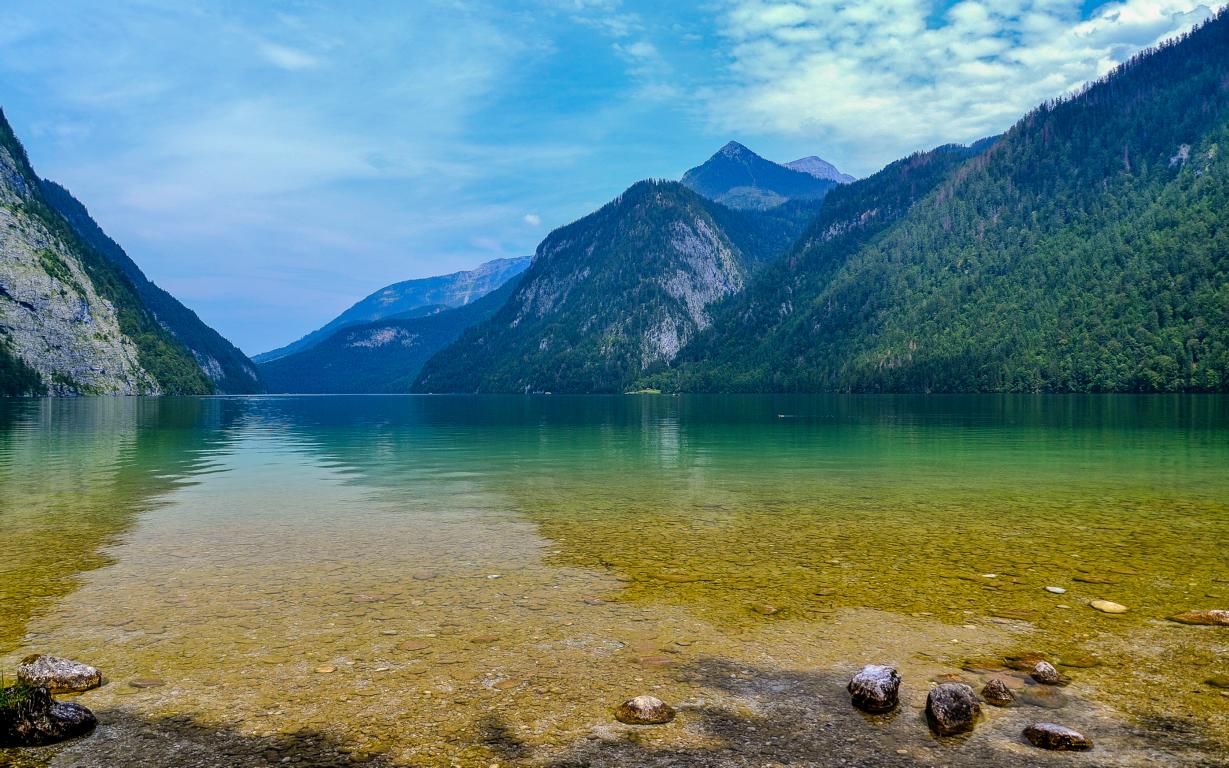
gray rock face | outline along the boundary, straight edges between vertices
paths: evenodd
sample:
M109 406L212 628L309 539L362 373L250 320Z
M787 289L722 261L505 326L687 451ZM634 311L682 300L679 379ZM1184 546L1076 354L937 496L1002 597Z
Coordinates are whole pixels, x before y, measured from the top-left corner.
M1015 696L1008 686L999 678L993 678L986 683L982 690L981 695L982 699L993 706L1004 707L1014 703Z
M976 695L971 687L962 683L944 683L929 691L926 707L926 713L929 724L935 732L942 736L952 735L972 730L981 714L980 704Z
M1037 723L1027 727L1023 732L1026 739L1035 746L1044 749L1059 751L1083 751L1091 749L1093 745L1093 741L1081 733L1065 726L1049 723Z
M17 670L18 681L30 686L46 688L52 693L67 692L82 692L98 687L102 684L102 673L96 668L83 663L51 656L36 655L24 658Z
M662 724L672 721L675 716L675 711L661 700L651 696L638 696L621 704L615 711L616 719L625 724L640 725Z
M1030 673L1031 677L1039 683L1047 685L1057 685L1060 681L1060 677L1056 667L1045 661L1038 661L1034 666Z
M40 746L54 743L87 733L97 724L96 718L88 708L74 703L53 701L47 688L7 688L0 697L7 703L0 710L0 747Z
M14 353L39 373L52 394L159 394L158 384L139 364L137 347L122 333L115 308L97 292L85 268L69 246L26 208L31 185L12 181L23 178L16 160L4 146L0 148L0 208L0 326Z
M850 680L848 688L853 706L870 713L881 713L889 711L897 706L899 688L901 679L896 669L890 666L876 665L867 665Z

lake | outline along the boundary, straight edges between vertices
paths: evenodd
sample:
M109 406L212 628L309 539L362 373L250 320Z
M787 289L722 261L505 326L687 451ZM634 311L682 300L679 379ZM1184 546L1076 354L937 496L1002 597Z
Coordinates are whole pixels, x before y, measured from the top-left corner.
M492 397L306 397L0 400L0 670L10 677L22 656L41 651L100 666L109 683L77 699L97 711L102 725L90 736L52 749L0 751L0 766L257 765L838 765L1229 765L1229 628L1178 625L1165 617L1188 609L1229 608L1229 397L1101 396L750 396ZM961 679L976 687L997 674L1017 691L1016 706L987 711L972 735L938 741L928 731L921 712L931 683ZM862 663L894 663L903 674L902 705L894 715L867 717L850 708L844 685ZM1037 720L1070 724L1095 739L1096 750L1079 757L1039 752L1020 739L1021 728ZM619 725L611 714L619 702L645 692L677 707L675 722L650 729ZM1041 657L1056 663L1066 685L1038 686L1022 670ZM1120 616L1089 607L1100 598L1128 606Z

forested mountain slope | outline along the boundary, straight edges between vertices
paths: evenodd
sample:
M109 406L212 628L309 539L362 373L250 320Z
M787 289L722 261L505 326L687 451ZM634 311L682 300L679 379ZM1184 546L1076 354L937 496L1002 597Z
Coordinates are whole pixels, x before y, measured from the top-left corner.
M205 394L214 389L188 349L158 323L122 270L86 242L44 197L42 184L4 116L0 111L0 394Z
M669 364L682 346L711 322L709 307L744 288L752 264L770 259L780 244L797 233L804 216L786 216L765 224L764 214L731 211L704 199L677 182L647 181L638 183L593 214L551 233L539 247L533 263L504 307L493 318L471 330L426 364L416 387L419 391L502 392L542 391L621 392L644 373Z
M254 364L237 348L166 291L151 282L120 246L103 231L90 215L86 207L61 186L44 178L42 188L45 199L72 227L79 237L118 267L131 282L144 305L162 326L189 350L200 367L213 384L216 392L228 394L259 393L264 390Z
M1229 388L1229 15L1223 11L1188 35L1139 56L1071 98L1050 102L1029 113L988 150L960 164L900 218L881 230L849 238L840 227L812 232L788 258L786 275L765 273L766 286L752 288L760 303L743 313L718 313L719 324L684 355L686 365L652 381L683 389L825 391L1224 391ZM837 214L838 191L831 193L820 220L849 221L884 210L880 200L850 201L856 218Z

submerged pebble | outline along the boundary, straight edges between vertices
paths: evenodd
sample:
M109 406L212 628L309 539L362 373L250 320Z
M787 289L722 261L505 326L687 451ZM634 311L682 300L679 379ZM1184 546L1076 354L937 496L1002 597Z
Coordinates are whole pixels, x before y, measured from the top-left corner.
M1089 605L1095 609L1108 614L1122 614L1127 612L1128 608L1121 604L1111 601L1099 599L1090 602Z
M1192 610L1170 616L1168 620L1184 624L1199 625L1229 626L1229 610L1215 609L1207 610Z
M1065 726L1049 723L1037 723L1026 727L1023 733L1026 739L1035 746L1043 749L1059 751L1084 751L1093 748L1093 741L1081 733Z

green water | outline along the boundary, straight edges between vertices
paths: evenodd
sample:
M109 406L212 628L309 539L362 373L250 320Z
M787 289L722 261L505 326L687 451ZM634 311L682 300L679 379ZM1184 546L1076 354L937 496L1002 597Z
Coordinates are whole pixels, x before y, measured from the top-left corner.
M1229 746L1229 695L1204 681L1229 672L1229 630L1167 622L1176 611L1229 606L1229 399L1218 397L350 397L0 401L0 672L31 651L67 655L100 665L112 682L80 699L100 712L105 728L63 749L0 753L0 764L172 765L199 751L201 765L371 762L390 765L815 764L839 747L885 754L883 764L1049 764L1018 739L1021 725L1042 718L1086 727L1098 742L1094 765L1222 764ZM917 718L930 682L954 676L974 684L1005 674L1023 693L1018 708L991 711L972 737L952 743L934 741ZM907 677L902 715L871 723L850 712L839 688L858 664L896 663ZM609 710L622 699L645 691L674 702L682 713L670 727L636 731L613 723ZM1034 655L1061 662L1070 684L1055 693L1009 668ZM1115 617L1088 607L1095 598L1123 603L1129 612ZM831 741L814 731L816 718L833 722ZM162 685L135 689L129 680L153 677Z

